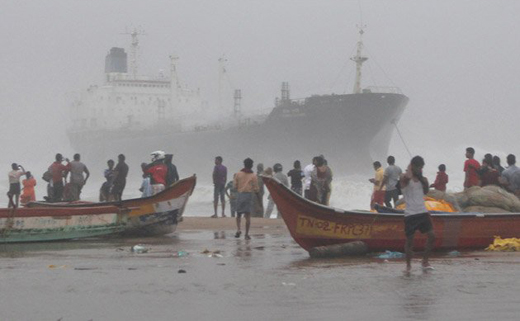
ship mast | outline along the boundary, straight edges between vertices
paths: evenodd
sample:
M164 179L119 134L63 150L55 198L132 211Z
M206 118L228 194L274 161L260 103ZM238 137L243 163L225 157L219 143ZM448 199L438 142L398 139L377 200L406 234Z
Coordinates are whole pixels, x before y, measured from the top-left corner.
M363 28L366 26L361 25L363 26L358 26L359 30L359 40L357 43L357 51L356 56L349 58L356 63L356 75L355 82L353 90L353 93L361 93L361 87L362 65L367 59L368 61L368 57L362 56L362 51L363 47L362 36L364 32Z
M235 89L234 94L234 117L238 120L240 121L241 111L241 102L242 98L241 89Z
M170 82L171 102L172 106L177 106L178 100L179 102L180 90L180 85L177 73L176 67L176 63L179 58L177 55L170 55Z
M223 55L222 57L218 59L219 65L219 107L221 111L223 108L222 98L223 92L223 85L224 79L226 72L226 66L225 66L227 61L226 57Z
M130 71L132 75L133 79L136 79L138 70L138 66L137 62L138 58L139 40L138 36L146 34L141 30L134 29L132 32L126 32L123 34L127 34L131 35L132 40L130 52Z

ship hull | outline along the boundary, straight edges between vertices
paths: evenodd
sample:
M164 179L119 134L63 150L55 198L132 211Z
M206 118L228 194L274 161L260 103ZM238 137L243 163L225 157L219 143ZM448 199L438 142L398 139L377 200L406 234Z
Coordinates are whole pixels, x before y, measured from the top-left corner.
M249 157L268 166L279 162L290 168L294 160L299 159L304 167L314 156L323 154L335 171L349 173L369 170L374 159L382 161L387 157L388 148L394 129L406 106L408 98L402 94L378 93L363 93L361 94L314 96L300 103L289 101L279 104L262 123L244 123L227 129L180 132L173 126L169 128L141 130L131 129L87 131L75 130L68 133L73 149L81 154L86 161L98 161L122 153L126 155L130 163L139 164L147 159L150 152L156 150L163 150L174 153L174 161L182 172L207 172L211 170L214 157L220 154L232 170L239 169L244 158Z

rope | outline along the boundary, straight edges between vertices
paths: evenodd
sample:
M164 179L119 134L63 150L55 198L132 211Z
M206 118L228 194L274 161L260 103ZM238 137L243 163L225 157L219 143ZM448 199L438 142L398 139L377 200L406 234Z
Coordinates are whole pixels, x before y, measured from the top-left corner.
M392 121L401 140L404 146L410 157L411 159L412 155L402 135L395 121Z

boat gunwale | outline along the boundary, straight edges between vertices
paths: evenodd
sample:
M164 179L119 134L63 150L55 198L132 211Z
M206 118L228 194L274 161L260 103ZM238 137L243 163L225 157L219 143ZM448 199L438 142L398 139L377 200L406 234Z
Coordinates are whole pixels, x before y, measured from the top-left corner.
M31 202L27 204L27 208L61 208L90 207L111 206L122 207L126 203L138 202L139 203L149 203L148 201L154 202L157 199L161 199L158 201L162 201L162 198L170 192L177 186L188 183L194 179L193 185L189 191L189 195L191 195L196 185L196 174L193 175L182 179L176 182L157 194L145 197L141 197L121 200L121 201L100 202L84 203L68 203L62 202L58 203L38 202Z
M404 214L400 213L382 213L360 210L347 210L335 207L328 206L311 201L296 193L284 185L275 178L263 175L259 175L264 179L264 185L268 181L273 181L279 185L277 186L287 192L292 193L292 197L300 203L303 203L309 206L320 208L321 210L332 211L337 214L369 216L375 216L392 218L399 217L404 218ZM482 218L491 217L495 218L499 217L520 216L520 212L502 213L461 212L454 212L450 213L430 213L431 217L448 218Z

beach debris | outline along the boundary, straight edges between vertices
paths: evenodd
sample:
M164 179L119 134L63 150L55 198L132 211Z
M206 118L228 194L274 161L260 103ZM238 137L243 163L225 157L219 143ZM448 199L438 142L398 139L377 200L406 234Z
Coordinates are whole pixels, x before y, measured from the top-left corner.
M148 251L148 249L142 244L138 244L133 246L132 245L131 252L138 253L147 253Z
M222 258L221 251L219 250L211 251L207 249L205 249L205 250L201 252L201 254L205 254L209 256L207 257L213 257Z
M359 241L352 242L346 243L326 246L315 247L310 249L309 252L310 257L315 258L333 257L362 255L368 252L368 248L365 242Z
M223 266L227 264L224 263L217 263L217 265Z
M137 268L131 267L129 268L126 269L128 270L137 270Z
M47 266L49 267L47 268L52 269L62 269L67 267L67 265L54 265L52 264Z
M124 249L122 248L116 248L116 251L121 252L119 251L124 251Z
M395 252L387 250L384 253L377 255L377 258L384 259L388 259L403 258L405 257L404 253L399 252Z
M289 283L283 282L282 281L282 285L285 286L296 286L296 284L295 283L287 282Z
M176 251L172 253L172 256L175 257L183 257L188 256L188 252L184 251L180 250L182 251Z
M178 272L179 274L186 273L187 273L186 270L182 269L179 269Z
M454 257L459 256L462 254L458 251L454 250L449 252L448 251L448 256Z
M488 251L520 251L520 239L518 238L507 238L503 239L499 236L495 236L493 243L488 246L485 250Z

